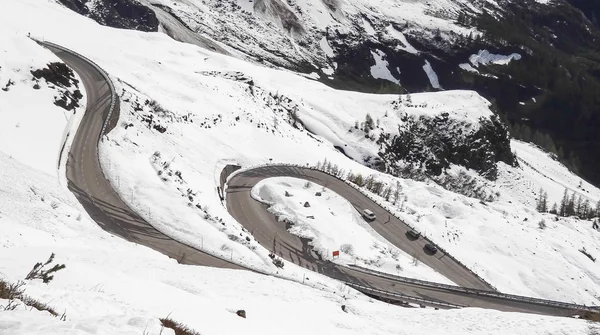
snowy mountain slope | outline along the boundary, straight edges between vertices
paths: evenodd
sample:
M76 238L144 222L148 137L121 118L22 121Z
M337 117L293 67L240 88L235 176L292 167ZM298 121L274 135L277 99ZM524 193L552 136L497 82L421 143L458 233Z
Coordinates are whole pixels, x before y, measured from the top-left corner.
M335 283L328 289L337 293L314 289L304 285L248 272L179 265L176 261L154 251L111 236L100 229L64 191L53 177L0 154L0 186L5 195L0 203L2 233L0 237L0 277L11 282L22 280L34 263L46 259L52 252L56 253L56 262L66 265L48 285L39 281L26 281L26 293L66 314L68 320L62 321L45 313L20 306L14 311L0 311L0 334L102 334L173 334L167 330L161 330L158 318L169 316L204 334L279 334L283 328L290 334L322 333L341 334L410 334L424 330L444 334L505 334L527 329L533 334L561 333L585 334L589 325L578 320L480 310L438 311L431 309L407 309L370 300L352 291L342 290ZM234 314L239 308L247 311L247 319L240 318ZM309 280L318 279L318 274L310 274ZM348 313L342 312L341 305L345 305ZM489 320L480 325L482 319Z
M10 34L25 39L25 31L57 41L94 59L118 79L123 101L122 123L102 149L105 170L126 197L134 189L131 204L153 223L171 231L172 237L185 236L191 243L218 251L235 250L235 256L262 267L261 250L254 250L234 241L226 233L239 232L239 226L229 221L214 192L215 178L225 160L238 161L245 165L266 162L270 158L279 161L307 163L326 157L348 169L366 174L374 172L340 154L327 139L309 134L287 109L287 102L275 89L294 81L299 99L306 93L314 101L332 99L347 100L346 96L284 71L269 71L192 47L176 43L162 36L119 31L104 28L73 15L51 4L40 4L29 1L9 2L1 13L27 12L40 26L27 25L17 17L3 15L1 23ZM488 278L496 279L499 272L506 276L498 287L509 292L530 292L542 282L547 284L539 289L539 296L581 301L593 301L591 290L595 288L593 264L572 250L576 245L570 246L557 239L551 241L570 253L554 265L557 253L545 247L544 262L536 257L523 260L516 257L506 259L498 252L505 245L497 244L497 234L480 244L472 243L479 231L497 223L498 216L493 211L484 217L486 226L468 230L466 243L457 243L454 249L449 249L468 264L487 267L481 271L493 273ZM147 292L158 292L180 266L142 248L153 255L145 258L130 250L119 252L121 247L97 246L91 240L111 239L90 222L89 229L97 232L82 248L101 248L100 256L67 247L64 253L83 256L75 261L75 270L85 264L103 264L98 273L107 273L114 268L130 271L141 263L158 263L154 257L164 259L167 268L161 284L145 291L125 292L156 270L146 269L130 281L128 287L109 291L115 296L125 296L123 304L112 308L118 312L137 298L131 295L150 296ZM480 219L486 210L475 200L451 194L434 185L406 180L400 180L407 193L407 220L418 220L430 204L425 201L435 195L443 200L442 215L449 216L452 224L461 226ZM25 223L15 225L8 241L16 240L30 248L35 231L17 240L18 234L27 229L20 227L45 218L40 213L21 210L14 216ZM36 239L48 247L24 264L10 265L10 269L2 270L10 280L20 278L19 273L26 272L32 263L55 248L55 238ZM344 127L336 125L335 111L316 113L305 107L299 107L299 117L326 114L314 125L333 134ZM495 318L490 311L473 317L500 320L481 331L518 332L523 330L522 322L515 330L505 329L509 316ZM528 324L537 327L531 332L555 330L563 325L554 323L554 319L531 317ZM213 216L222 216L230 230L223 232L216 228L219 223L206 218L206 213L187 207L198 204ZM564 276L549 282L550 271L564 271L564 264L581 273L570 281ZM496 212L504 211L531 214L531 209L509 206L507 198L493 207ZM576 232L579 223L575 221L565 228L574 241L584 235L594 240L594 231ZM444 323L436 332L457 331L463 333L474 324L457 325ZM96 37L93 41L72 39L68 32L76 25L81 33ZM348 94L357 101L388 99L384 105L397 97L376 97L358 94ZM130 264L106 264L106 254L122 262L123 255L134 254ZM197 328L223 333L218 316L208 318L215 323ZM230 79L239 71L246 73L260 85ZM561 331L579 332L585 326L580 323L565 323ZM511 239L518 251L526 250L529 239ZM82 224L77 223L73 229L65 229L65 234L80 237ZM183 319L193 325L192 318L197 317L197 309L189 308ZM532 273L504 271L514 264L520 264L519 269L536 270ZM15 169L3 168L8 173L20 176L27 171L19 165ZM359 104L350 113L364 119L365 112ZM76 284L68 284L60 296L68 297ZM3 258L12 259L15 243L10 245ZM198 277L180 284L187 288L197 285ZM214 276L230 291L232 282L223 283L223 273ZM165 314L162 303L151 316ZM86 288L97 284L93 278L86 277ZM29 209L29 197L21 196L23 207ZM287 293L296 289L285 287L286 296L268 299L290 299ZM468 102L483 107L487 105L474 98ZM24 180L7 176L2 180L10 180L10 184ZM449 230L436 223L440 233L448 235ZM503 264L489 264L495 257L502 258ZM2 213L10 213L15 206L9 203ZM510 232L522 228L513 221ZM15 184L17 190L28 190L26 185ZM150 308L144 299L137 308ZM386 328L382 332L401 332L396 328ZM198 195L189 200L188 188ZM445 201L454 197L460 203L454 204ZM535 227L528 226L528 232L534 236ZM88 268L76 271L81 278ZM379 329L369 324L360 329ZM271 322L266 316L257 324ZM565 235L562 227L556 230L558 235ZM395 321L389 314L381 312L382 316ZM423 190L422 195L412 196L419 189ZM210 241L202 240L201 236L211 236ZM437 317L428 315L428 324ZM43 180L35 180L35 185L43 185ZM457 99L464 99L466 95L459 93ZM47 229L61 225L43 225ZM376 320L382 328L388 324ZM51 25L57 20L65 25ZM549 292L557 287L563 292ZM440 314L444 320L451 314ZM311 299L305 306L316 304ZM214 300L206 304L214 308ZM339 133L342 139L350 135ZM473 203L476 210L468 211ZM425 325L417 324L414 331ZM233 287L244 287L234 282ZM287 315L300 313L292 310ZM406 324L406 319L395 324ZM109 275L102 280L112 280ZM311 312L310 308L299 308Z
M377 146L363 134L350 131L355 121L362 122L370 112L375 119L388 117L379 126L392 133L403 120L390 107L398 96L379 96L337 91L285 71L273 71L172 41L162 35L102 29L102 36L92 43L71 40L57 27L43 29L43 33L55 41L89 56L119 80L117 84L122 102L122 121L101 148L104 171L128 203L161 231L205 250L261 267L268 265L267 251L254 245L238 223L232 220L219 201L215 190L216 176L227 162L237 162L245 166L269 161L311 164L326 157L346 170L366 175L378 173L344 156L334 146L342 148L350 156L360 160L363 154L376 153ZM585 223L586 230L578 231L576 223L555 229L557 235L544 241L536 223L542 218L529 206L515 205L520 202L489 181L490 192L500 192L500 202L491 204L492 209L476 200L445 191L432 183L412 181L377 175L391 185L400 182L406 198L404 219L421 227L436 241L503 291L552 299L596 304L598 279L594 264L577 250L584 246L595 255L595 233L588 230L591 224ZM481 116L491 115L486 101L470 92L447 92L443 94L412 95L412 107L404 104L407 113L433 116L446 112L469 127ZM97 26L82 19L77 25L83 31L96 35ZM77 19L51 6L50 11L67 21ZM586 243L572 245L569 239L559 239L564 230L576 240L580 239ZM544 257L535 256L530 249L537 242ZM523 231L519 238L509 238L514 231ZM566 269L581 273L570 277ZM467 177L477 179L476 175L466 170ZM509 225L498 225L508 219ZM523 259L514 256L532 255ZM562 275L555 280L557 270ZM456 166L456 175L462 170Z
M304 71L333 87L366 92L390 93L431 91L441 89L472 89L495 103L495 108L515 125L525 126L548 135L562 147L560 159L596 184L600 182L595 158L600 156L596 142L597 117L591 117L589 111L597 110L600 103L596 98L600 89L597 42L600 35L594 13L598 6L591 0L522 1L506 0L491 1L471 0L400 1L342 1L270 0L252 2L245 0L213 1L180 1L162 0L158 2L143 0L148 12L155 11L163 27L175 17L196 32L201 39L211 38L260 63ZM115 16L116 26L131 26L129 14L106 8L106 1L92 1L100 14L95 16L80 10L82 14L94 17L103 24L111 24L104 17L107 13ZM500 58L512 58L511 62L472 64L469 60L480 55L493 55ZM75 2L83 8L91 5L89 0L61 0L68 5ZM181 40L197 43L197 38L180 38L182 33L162 30ZM131 0L113 0L118 8L130 6ZM590 143L584 134L596 139ZM165 21L163 12L171 12Z
M0 311L0 334L84 334L94 333L129 334L173 334L169 329L161 329L158 318L169 316L204 334L262 334L279 333L283 327L290 334L305 334L309 332L340 334L410 334L424 331L443 334L517 334L526 331L530 334L585 334L589 328L587 323L576 320L478 310L437 311L422 309L404 309L369 300L348 291L332 294L290 282L251 273L180 265L175 261L146 248L112 237L90 220L77 203L52 174L45 173L48 160L42 159L25 164L27 157L11 158L0 152L0 189L4 195L0 204L0 275L2 279L14 282L24 277L34 263L45 259L52 251L57 254L56 261L67 265L48 285L35 280L26 284L26 293L67 314L66 322L21 306L14 311ZM10 14L25 10L41 22L58 19L61 25L53 25L57 38L62 35L65 43L68 39L61 31L74 25L96 33L97 27L75 18L49 3L29 1L10 2ZM57 60L54 56L30 43L20 28L24 21L0 14L3 31L10 32L18 46L5 53L15 56L29 50L40 50L34 64ZM38 99L21 100L20 107L30 109L37 119L55 110L51 102L41 105ZM22 137L35 139L34 146L43 146L50 142L35 129L26 128ZM17 73L28 70L31 65L6 62ZM234 312L241 307L247 311L248 319L238 318ZM20 91L31 84L18 82ZM73 41L72 47L79 43L85 50L85 42ZM316 274L311 274L311 279L318 279ZM12 150L8 145L1 150ZM340 308L343 303L348 313Z

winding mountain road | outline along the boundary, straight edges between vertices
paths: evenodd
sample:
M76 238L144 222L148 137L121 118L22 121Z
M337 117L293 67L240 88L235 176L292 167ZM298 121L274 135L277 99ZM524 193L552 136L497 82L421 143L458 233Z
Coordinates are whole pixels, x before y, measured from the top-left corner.
M387 217L387 213L358 191L345 188L340 182L310 170L278 167L265 167L238 173L229 181L227 189L227 206L232 216L254 233L255 238L266 248L299 265L348 283L379 290L411 296L401 301L418 301L422 299L429 301L427 305L441 307L438 303L496 309L500 310L562 316L581 314L584 309L576 306L558 306L483 295L474 291L464 292L457 288L443 288L402 281L323 261L310 248L307 240L302 240L288 233L283 225L267 212L265 206L250 198L250 189L261 179L278 176L291 176L306 179L327 187L337 192L359 208L371 208L381 218ZM212 256L174 240L158 231L131 209L117 194L103 174L98 157L98 144L101 140L104 123L108 123L107 132L118 122L118 102L113 113L109 113L113 94L109 80L90 62L81 56L52 44L39 42L52 51L79 74L85 87L88 105L69 152L66 166L68 186L92 218L101 227L108 232L132 242L147 246L168 256L179 260L183 263L233 269L244 269L239 266ZM421 256L421 260L458 284L468 287L490 289L487 285L442 255ZM407 244L397 232L406 229L402 222L393 220L392 215L389 222L374 222L374 228L393 243L410 252L422 252L422 241ZM387 294L375 294L368 290L373 295L390 298Z
M66 167L68 187L78 199L92 219L103 229L113 234L129 241L147 246L183 263L235 269L243 269L239 266L210 255L178 242L160 232L133 211L120 197L103 174L98 157L98 143L101 139L103 126L108 117L112 96L109 84L100 71L87 61L72 53L63 50L50 44L40 43L54 53L79 74L85 88L88 103L85 114L75 135L68 156ZM119 116L118 102L111 116L115 122L108 122L114 125Z

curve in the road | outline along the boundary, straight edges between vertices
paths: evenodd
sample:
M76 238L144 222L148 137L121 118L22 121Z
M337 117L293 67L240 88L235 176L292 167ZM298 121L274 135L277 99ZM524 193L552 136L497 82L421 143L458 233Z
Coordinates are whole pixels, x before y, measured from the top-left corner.
M108 77L95 64L84 57L54 44L39 42L54 53L79 74L85 88L88 102L85 114L74 137L66 165L68 186L88 213L104 230L132 242L142 244L187 264L202 265L223 268L244 269L237 265L210 255L172 239L157 230L127 206L104 176L98 158L98 144L102 137L105 124L117 124L118 110L112 111L114 93ZM396 292L398 296L418 298L436 307L436 302L462 306L472 306L502 310L564 316L579 314L578 309L515 301L433 287L428 287L414 283L408 283L346 267L342 267L322 260L312 252L307 240L294 239L276 221L261 204L251 199L249 191L258 180L278 175L299 176L317 182L319 178L298 170L291 173L289 169L272 168L258 169L238 174L230 180L227 189L227 205L233 216L251 230L256 229L255 235L258 241L270 249L269 243L282 256L303 266L351 284L357 288L362 287L373 296L393 300ZM460 271L456 272L442 260L432 261L448 267L446 274L459 283L475 286L480 284ZM361 199L357 199L357 206L364 206ZM386 236L386 230L382 226L382 235ZM328 181L324 186L334 188Z
M397 293L401 295L454 305L495 309L503 311L520 312L564 316L572 316L588 309L584 306L575 305L517 296L505 297L498 293L490 290L488 284L451 258L443 254L427 255L423 250L424 240L412 241L406 238L405 233L410 228L363 194L339 179L320 171L299 166L277 165L268 165L234 172L229 178L225 175L237 170L229 165L221 180L227 180L221 187L225 189L227 209L234 218L250 231L261 245L287 260L298 265L348 283L355 286L359 285L375 292ZM419 254L423 262L464 288L432 283L423 284L417 281L401 280L388 275L375 273L361 269L343 266L326 261L310 247L308 240L289 233L287 223L281 222L267 210L267 206L253 199L251 195L252 188L260 181L269 178L282 176L300 178L326 187L345 198L357 209L370 208L379 218L370 225L389 241L409 254Z
M102 133L105 123L114 125L119 116L119 104L111 104L112 98L117 96L111 91L112 86L105 74L94 64L84 57L52 43L38 42L43 46L52 51L78 74L83 82L87 96L87 103L86 110L79 127L74 137L67 159L66 168L68 187L76 197L93 220L103 229L128 241L144 245L186 264L200 265L236 269L243 269L242 267L213 256L174 240L157 230L130 208L120 197L103 174L99 161L98 150L98 144L104 134ZM117 109L111 112L111 105Z

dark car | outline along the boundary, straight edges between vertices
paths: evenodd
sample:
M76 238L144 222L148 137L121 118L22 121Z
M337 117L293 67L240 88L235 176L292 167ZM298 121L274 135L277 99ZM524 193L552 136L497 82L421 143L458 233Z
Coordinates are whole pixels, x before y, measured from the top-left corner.
M420 232L418 232L414 230L408 230L406 233L409 239L413 240L417 240L420 236Z
M435 254L437 251L438 250L436 246L428 243L428 244L425 245L424 248L425 251L431 254Z

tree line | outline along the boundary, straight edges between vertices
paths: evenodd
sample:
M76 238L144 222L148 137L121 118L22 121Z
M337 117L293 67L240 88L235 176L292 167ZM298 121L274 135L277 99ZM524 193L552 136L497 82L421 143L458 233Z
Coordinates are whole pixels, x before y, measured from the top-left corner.
M578 195L574 192L570 194L566 188L559 204L555 203L549 208L547 193L542 189L540 189L540 195L536 202L536 211L543 213L549 213L564 217L576 216L582 219L591 219L596 217L600 217L600 199L594 206L588 199L584 199L581 195Z

